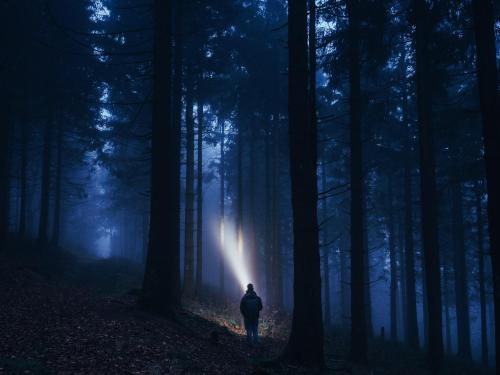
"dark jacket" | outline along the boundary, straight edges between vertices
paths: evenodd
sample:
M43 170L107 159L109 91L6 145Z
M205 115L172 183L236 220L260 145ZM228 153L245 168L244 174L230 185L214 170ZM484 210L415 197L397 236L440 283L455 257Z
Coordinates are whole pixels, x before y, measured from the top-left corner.
M243 316L246 320L254 322L259 320L259 314L263 307L261 298L257 296L254 290L250 291L247 291L243 297L240 304L240 310Z

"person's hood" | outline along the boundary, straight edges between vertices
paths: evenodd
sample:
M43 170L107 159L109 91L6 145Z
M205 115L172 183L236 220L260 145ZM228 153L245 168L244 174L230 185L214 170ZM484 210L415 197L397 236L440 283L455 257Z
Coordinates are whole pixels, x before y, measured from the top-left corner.
M256 292L253 290L251 291L246 291L245 296L257 296Z

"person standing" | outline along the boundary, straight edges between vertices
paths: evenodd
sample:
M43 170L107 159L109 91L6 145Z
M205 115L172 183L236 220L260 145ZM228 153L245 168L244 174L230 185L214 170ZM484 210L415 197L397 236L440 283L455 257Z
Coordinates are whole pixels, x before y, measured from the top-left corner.
M256 345L259 343L258 330L259 318L260 312L263 307L261 298L258 296L254 290L253 284L248 284L246 292L241 301L240 306L240 311L244 318L244 323L247 334L247 342L251 345Z

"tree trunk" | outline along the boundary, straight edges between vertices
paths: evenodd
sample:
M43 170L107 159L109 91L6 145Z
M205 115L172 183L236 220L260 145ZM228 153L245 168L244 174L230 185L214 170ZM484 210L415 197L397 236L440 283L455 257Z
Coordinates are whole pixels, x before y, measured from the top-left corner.
M225 259L223 253L225 250L224 245L225 247L225 149L224 151L225 143L225 125L224 121L219 118L220 126L220 167L219 169L220 187L220 240L221 252L219 270L219 285L221 296L224 296L225 292Z
M390 264L390 322L391 330L390 335L391 341L396 342L398 338L397 327L397 266L395 242L395 231L393 205L393 194L392 181L391 177L388 177L388 220L389 242Z
M198 297L202 294L203 282L203 133L204 119L203 106L202 101L198 99L197 115L198 123L197 155L197 233L197 240L196 273L196 294Z
M272 305L272 252L271 236L272 218L271 212L272 202L272 180L273 180L271 168L272 157L271 156L271 140L272 124L271 122L266 130L265 141L265 239L264 248L265 264L266 286L266 291L269 301ZM275 118L273 118L273 122L277 122Z
M348 266L348 257L347 250L348 246L347 239L341 239L340 260L340 302L341 306L340 313L341 313L340 320L342 324L342 328L345 330L349 323L350 312L349 293L348 285L349 281Z
M500 163L500 107L498 89L498 80L493 9L492 0L473 0L477 60L476 64L481 108L485 149L486 173L487 178L489 243L492 265L495 317L495 350L498 372L500 357L500 175L497 170Z
M444 267L443 284L444 308L445 306L445 322L446 344L446 353L450 355L452 351L451 336L451 321L449 309L450 309L450 301L449 280L448 282L450 270L445 261Z
M38 241L41 248L46 248L48 244L48 234L49 214L50 196L51 174L52 144L54 115L53 98L50 98L48 118L44 130L42 162L41 189L39 226Z
M248 235L248 262L250 270L249 271L250 276L254 283L260 284L259 282L262 278L258 272L259 258L259 253L256 238L256 230L255 219L256 215L255 198L255 191L256 169L257 162L255 160L255 148L257 143L255 126L251 126L250 131L250 136L251 138L249 146L249 168L250 174L248 183L249 185L249 202L248 225L247 231Z
M60 242L61 224L62 189L63 161L63 147L64 143L63 124L61 118L57 126L57 150L56 173L54 205L54 213L53 232L51 241L53 246L57 248Z
M191 79L192 78L188 77L188 84L186 98L186 179L185 204L185 239L184 244L185 248L184 259L184 273L183 294L189 297L193 295L195 286L194 281L194 130L193 107L193 89Z
M475 185L476 210L477 240L478 271L479 285L480 308L481 324L481 359L482 363L486 368L488 365L488 338L486 314L486 298L485 275L484 243L484 237L482 203L482 195L481 188L477 182Z
M366 190L363 195L363 242L364 272L364 278L365 290L364 294L365 304L366 331L367 339L373 338L374 328L373 330L372 307L371 284L371 264L369 256L368 241L369 216L367 207L368 205L369 185L364 185L366 186Z
M453 240L454 262L455 288L457 325L458 347L458 357L465 360L471 360L470 330L469 315L468 290L468 280L466 268L466 262L463 214L462 197L461 186L459 182L455 182L452 187L452 226Z
M170 0L155 0L154 7L153 108L152 120L151 195L151 211L149 245L141 301L142 306L147 309L161 313L172 314L174 309L180 305L180 273L179 238L180 200L179 171L180 130L172 120L171 90L172 78L172 5ZM179 0L178 5L183 1Z
M327 199L325 195L321 202L321 207L322 213L321 213L323 225L322 232L323 259L323 268L324 276L323 280L324 288L324 321L325 327L329 328L331 325L330 284L330 277L329 258L330 248L328 243L329 239L328 233L329 235L327 220L328 215L327 204ZM324 193L327 189L325 162L323 160L321 168L321 188Z
M407 326L406 328L407 342L412 349L417 349L419 346L419 338L417 314L416 291L415 264L413 230L413 205L412 201L413 197L412 186L411 150L410 135L407 138L405 154L406 152L404 175L404 194L405 206L404 210L405 240L405 252L406 300L407 304L406 309L407 316L406 317Z
M244 240L243 235L243 199L244 201L243 192L243 122L243 117L241 113L241 105L239 102L238 115L238 126L236 151L237 172L237 179L236 183L237 187L236 208L236 221L237 239L238 253L240 257L243 257Z
M280 164L279 141L279 126L275 126L273 130L273 151L272 194L271 218L272 222L272 252L271 259L272 291L271 302L275 309L279 311L283 311L283 284L281 236L280 193Z
M365 302L365 292L366 288L365 281L365 239L363 233L363 219L364 215L363 208L363 179L362 133L361 118L361 75L359 43L360 35L359 26L360 28L359 11L360 3L356 0L347 2L347 11L349 19L349 52L350 120L351 168L351 270L351 358L357 363L367 363L367 334Z
M318 236L317 209L317 181L316 172L317 152L316 126L310 123L308 80L307 35L307 0L289 1L288 23L289 31L289 131L291 188L293 220L294 276L293 294L294 298L291 333L285 351L285 357L292 362L323 367L324 363L323 346L323 331L321 297L321 275Z
M442 368L443 352L440 272L438 240L438 233L435 162L431 100L431 89L429 85L429 67L428 48L430 41L429 11L425 0L415 0L416 38L416 65L417 109L420 140L420 157L422 200L422 227L426 290L427 294L427 303L429 322L428 333L429 366L434 373Z
M406 287L406 279L405 264L406 264L404 248L404 238L405 240L404 231L404 210L402 213L401 210L397 216L398 235L397 256L399 261L398 268L399 291L400 299L400 303L398 304L400 311L398 319L400 319L400 324L399 324L401 335L401 339L407 344L407 338L406 327L408 326L406 317L408 316L406 308L408 304L407 302Z

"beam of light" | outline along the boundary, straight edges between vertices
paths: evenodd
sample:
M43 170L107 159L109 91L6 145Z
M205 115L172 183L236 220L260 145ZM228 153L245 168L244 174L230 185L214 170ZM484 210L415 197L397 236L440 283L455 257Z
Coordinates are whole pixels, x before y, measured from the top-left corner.
M224 222L224 218L221 219L220 228L220 244L222 249L224 248L225 244L224 235L225 231Z
M243 257L243 232L241 227L240 225L238 232L238 253L240 257Z
M235 230L228 230L228 224L221 220L220 224L215 226L215 234L219 231L220 241L220 247L219 249L224 259L225 264L227 265L238 282L242 290L245 291L247 286L251 281L248 263L243 255L243 236L241 231L237 234Z

